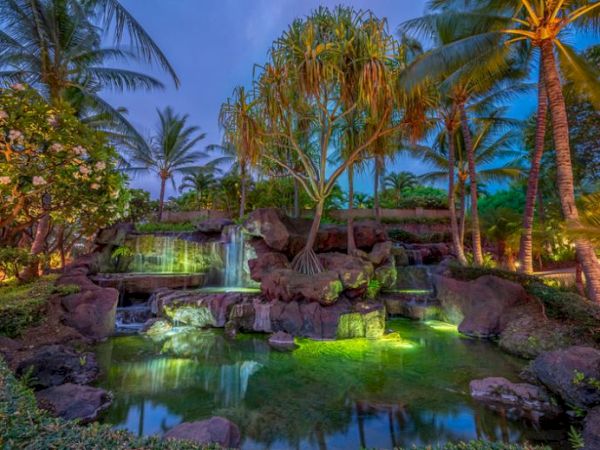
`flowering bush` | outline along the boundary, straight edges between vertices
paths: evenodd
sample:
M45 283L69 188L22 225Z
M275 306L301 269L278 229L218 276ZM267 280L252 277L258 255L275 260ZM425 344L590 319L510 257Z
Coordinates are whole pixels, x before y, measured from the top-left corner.
M34 90L22 85L14 85L9 88L0 88L0 204L0 244L16 244L23 230L35 225L42 216L49 215L53 226L68 227L70 236L80 236L90 234L99 227L107 225L121 216L127 201L127 195L120 194L124 191L124 176L116 169L117 155L102 133L86 126L77 119L70 108L64 105L50 105Z

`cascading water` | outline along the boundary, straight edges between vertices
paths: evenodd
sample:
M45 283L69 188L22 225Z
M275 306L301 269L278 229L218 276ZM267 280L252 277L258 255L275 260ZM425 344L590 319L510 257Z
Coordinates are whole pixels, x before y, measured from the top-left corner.
M227 227L223 230L224 244L224 287L230 288L241 287L245 287L246 285L244 266L247 260L245 253L245 242L242 227L233 225Z

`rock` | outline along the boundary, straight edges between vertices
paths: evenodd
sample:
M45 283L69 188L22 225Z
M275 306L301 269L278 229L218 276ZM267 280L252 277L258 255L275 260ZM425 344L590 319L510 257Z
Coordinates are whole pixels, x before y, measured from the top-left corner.
M506 379L501 377L491 377L483 379L470 381L470 392L472 397L477 400L485 403L493 409L507 409L509 416L524 417L531 417L537 420L543 417L554 418L560 414L561 410L545 389L539 386L525 383L513 383Z
M92 281L101 287L108 287L117 289L122 292L129 294L151 294L160 288L177 289L189 289L201 286L205 283L205 274L200 273L188 274L160 274L142 273L138 274L124 273L122 274L103 274L90 277Z
M338 339L366 338L371 339L376 339L382 337L385 331L385 321L386 317L385 308L380 304L373 304L363 303L355 305L353 312L341 315L336 333Z
M99 369L95 357L93 353L79 353L70 348L60 345L48 345L40 348L29 358L22 361L17 367L16 372L17 376L21 377L25 375L29 377L31 385L38 389L42 389L67 383L82 384L86 384L90 383L96 379L99 373Z
M53 415L68 420L79 419L82 423L86 423L96 420L101 412L107 409L110 405L112 401L112 397L109 392L102 389L70 383L66 383L61 385L45 389L36 393L38 404L41 408L47 410Z
M278 269L270 272L263 277L261 285L261 290L267 299L272 300L280 300L286 302L305 300L319 303L325 305L329 305L336 302L343 289L342 283L339 279L338 273L333 271L327 271L314 275L305 275L290 269Z
M369 260L376 266L378 266L382 264L388 260L391 254L392 246L392 242L390 241L376 243L371 251L368 255Z
M600 351L590 347L575 346L566 349L543 353L532 362L531 369L540 382L546 386L549 390L560 396L567 405L571 405L581 408L590 408L596 405L600 405L600 389L593 385L594 381L600 380Z
M390 260L376 269L375 268L374 279L379 282L382 289L391 289L395 287L397 283L397 278L398 272L392 260Z
M522 315L525 308L530 314L533 308L542 309L527 294L522 285L494 276L483 276L473 281L465 282L433 274L433 281L439 302L441 306L445 321L452 323L459 324L459 331L465 335L483 338L492 338L501 334L511 321Z
M439 303L428 294L391 292L380 295L379 299L383 301L385 305L387 313L392 316L401 316L416 320L436 320L440 318L440 308Z
M402 266L396 268L397 275L396 276L396 288L400 290L432 290L432 283L430 273L428 268L424 266Z
M408 255L404 247L397 247L393 246L391 250L391 255L394 260L396 268L397 267L401 267L408 266L409 264L409 260Z
M338 272L337 273L344 289L358 290L365 289L373 275L374 269L371 263L360 258L341 253L324 253L318 255L320 261L326 271Z
M244 224L244 228L250 235L254 236L261 237L269 247L278 251L283 251L287 249L290 234L284 221L285 216L278 210L274 208L262 208L253 211L249 214L248 218Z
M184 422L165 433L164 439L180 439L194 442L201 445L217 444L225 448L237 448L240 443L240 432L237 426L230 421L222 417L212 417L211 419L194 422Z
M94 285L95 289L83 290L78 293L69 295L62 298L61 302L66 311L64 318L65 324L74 328L84 335L96 339L103 339L113 334L115 326L116 312L119 296L119 292L113 288L100 288Z
M145 334L151 337L160 337L172 330L172 325L168 321L154 318L145 322L140 331Z
M248 263L250 270L251 278L255 281L260 282L264 275L275 269L290 269L290 264L287 258L284 254L275 252L268 252L270 253L265 253L254 259L250 259Z
M295 349L296 347L293 336L287 333L279 331L269 336L268 342L270 346L277 350L283 351L287 351Z
M499 346L507 352L528 359L533 359L542 353L568 347L574 344L572 336L575 335L571 326L557 321L546 319L540 314L526 314L510 322L500 335Z
M94 241L95 245L106 246L118 246L124 244L128 234L132 233L135 229L133 223L118 223L114 225L103 229L98 232Z
M582 435L584 444L583 450L596 450L600 449L600 407L596 407L589 411L586 417L584 422L584 426Z
M226 226L234 225L233 221L229 219L219 218L212 218L199 223L196 225L196 229L202 233L211 234L220 234Z

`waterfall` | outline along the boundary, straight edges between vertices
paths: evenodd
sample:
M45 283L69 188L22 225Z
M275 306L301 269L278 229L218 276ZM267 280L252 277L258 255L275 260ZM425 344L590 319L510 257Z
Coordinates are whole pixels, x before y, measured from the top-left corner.
M225 239L225 254L224 287L245 287L244 267L245 259L245 244L242 227L238 226L228 226L222 231Z
M253 327L254 331L272 332L271 325L270 312L271 304L267 303L261 303L259 299L255 299L253 306L255 311L255 317Z

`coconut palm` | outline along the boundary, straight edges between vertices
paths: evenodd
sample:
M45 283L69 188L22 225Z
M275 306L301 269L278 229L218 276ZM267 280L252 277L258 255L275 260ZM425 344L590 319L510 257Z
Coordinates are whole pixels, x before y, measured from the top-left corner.
M395 198L398 203L403 190L410 189L416 186L418 182L417 178L412 172L404 171L399 172L394 172L390 173L384 177L383 182L384 188L393 190L395 194Z
M177 115L170 106L162 110L157 110L159 118L158 126L154 135L144 142L140 142L132 149L129 160L130 166L127 170L134 172L147 171L156 173L159 177L161 182L159 201L158 221L162 219L166 181L171 180L175 188L175 181L174 176L179 173L191 172L198 169L200 159L208 157L207 153L197 150L198 143L205 138L205 133L200 133L198 126L188 126L189 115Z
M526 44L529 49L539 49L539 72L547 94L556 153L557 183L563 214L569 227L575 229L582 227L575 199L569 137L569 128L559 68L565 79L570 79L579 86L579 92L585 92L594 103L600 103L599 77L596 70L587 64L563 38L578 28L598 30L597 25L600 18L600 3L583 0L560 1L544 0L533 2L529 0L490 0L466 3L462 0L435 0L431 4L434 8L441 9L440 16L460 29L469 29L469 33L439 50L439 55L461 55L460 60L477 59L484 48L499 47L509 47L501 44ZM575 241L578 258L582 265L586 277L589 297L600 303L600 264L591 241L580 235ZM475 26L476 21L481 25Z

